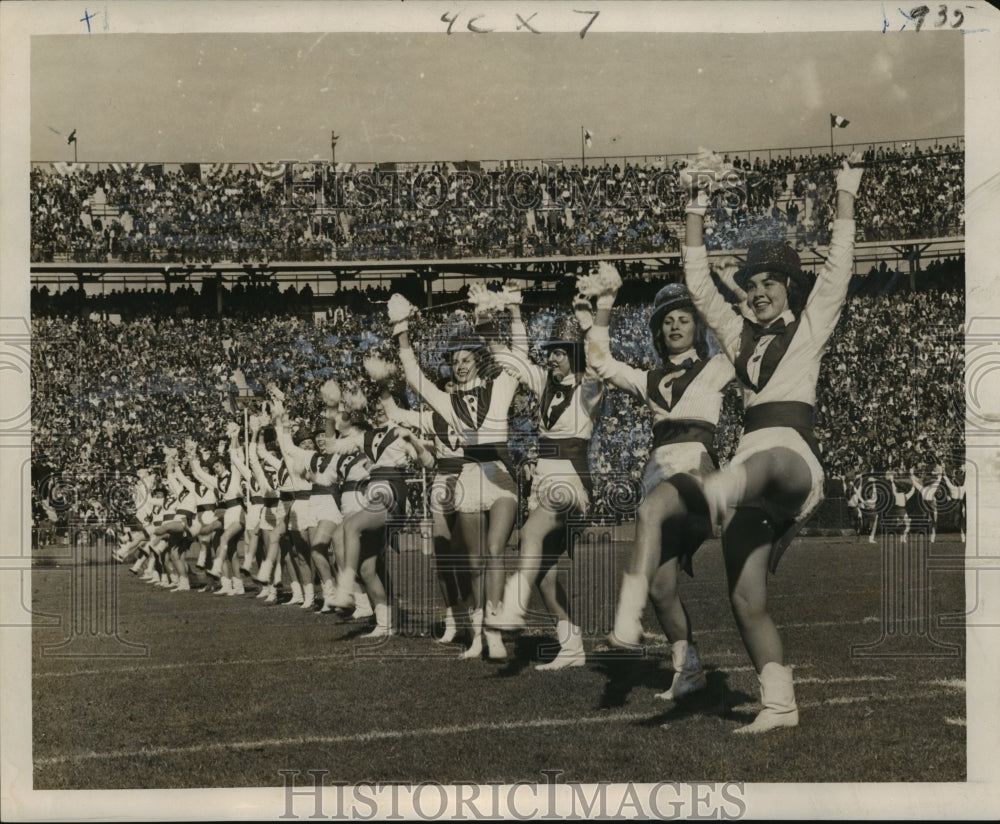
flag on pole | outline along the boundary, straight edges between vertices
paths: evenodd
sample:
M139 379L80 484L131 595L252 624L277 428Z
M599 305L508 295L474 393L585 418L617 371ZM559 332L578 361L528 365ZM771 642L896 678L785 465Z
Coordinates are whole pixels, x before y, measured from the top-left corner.
M73 129L69 135L67 139L67 143L68 145L76 142L76 129Z
M849 121L841 116L837 115L831 113L830 117L831 119L831 128L836 127L843 128L849 125Z
M593 134L589 130L585 129L584 134L585 143L588 148L591 147L592 143Z

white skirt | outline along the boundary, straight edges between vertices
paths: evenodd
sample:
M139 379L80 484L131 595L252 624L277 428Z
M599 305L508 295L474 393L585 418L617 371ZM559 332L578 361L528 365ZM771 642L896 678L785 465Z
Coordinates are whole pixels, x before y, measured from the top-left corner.
M262 512L262 517L261 528L267 530L284 529L287 521L288 513L288 506L289 502L280 500L270 505L264 505Z
M317 522L311 499L296 499L290 502L287 525L290 531L304 532L306 530L316 526Z
M318 523L326 521L338 525L343 522L343 515L340 510L333 495L324 494L322 495L313 495L309 500L314 519Z
M528 503L529 511L533 511L540 506L554 513L567 514L574 510L582 515L586 513L589 507L589 495L580 477L571 461L563 459L540 458L537 462L536 473Z
M650 455L644 470L643 486L646 493L675 474L686 473L701 477L715 470L715 466L706 448L702 443L692 442L664 444L655 448Z
M240 506L231 506L224 509L223 525L224 529L234 525L239 525L243 523L244 509Z
M472 513L488 511L497 502L503 500L517 501L517 492L516 485L505 465L500 461L479 462L471 461L464 464L455 485L455 508L462 513Z
M341 509L343 518L362 511L366 508L366 500L364 491L359 489L353 489L348 491L342 492L341 499Z
M259 529L262 522L262 515L264 507L262 503L251 503L248 505L245 528L249 533Z
M744 433L730 465L735 466L743 463L753 455L776 448L790 449L798 454L808 466L811 477L811 485L807 498L795 513L779 512L764 498L740 502L739 506L757 507L765 511L772 520L785 521L791 518L796 522L804 521L823 499L824 473L819 460L802 437L796 430L786 427L769 427L749 433Z

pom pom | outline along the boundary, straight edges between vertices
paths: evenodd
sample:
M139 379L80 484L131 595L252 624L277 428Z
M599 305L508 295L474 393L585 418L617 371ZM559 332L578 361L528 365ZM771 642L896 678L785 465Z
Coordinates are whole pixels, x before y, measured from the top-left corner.
M229 422L226 427L226 435L231 438L240 434L240 426L234 422Z
M341 390L339 385L335 380L330 379L323 384L320 390L320 396L325 406L330 407L335 407L340 404L342 396Z
M348 390L343 393L342 402L345 411L349 413L354 413L362 411L367 408L367 400L363 392L357 389Z
M737 174L732 164L724 161L722 156L706 148L702 147L693 161L679 173L680 181L683 186L690 188L696 185L700 188L706 188L710 192L731 187L737 183Z
M622 285L622 280L615 266L605 261L600 261L596 273L581 276L577 278L577 290L579 294L588 297L592 297L611 294L615 294Z
M518 305L522 304L523 299L521 290L513 287L503 286L501 291L498 295L498 301L504 306L508 306L514 304Z
M390 298L387 305L388 316L390 321L395 324L410 317L417 312L416 307L400 294L394 293Z
M363 364L366 371L373 381L380 384L390 381L396 375L396 369L394 365L379 357L375 356L369 356L364 359Z
M497 300L498 294L491 291L483 284L477 283L470 285L468 292L468 299L469 303L476 307L476 311L483 312L494 309L502 308Z

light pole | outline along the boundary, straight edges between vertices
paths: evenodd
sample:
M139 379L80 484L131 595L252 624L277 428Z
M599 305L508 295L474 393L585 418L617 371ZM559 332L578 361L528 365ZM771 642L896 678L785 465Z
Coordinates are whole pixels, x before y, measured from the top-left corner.
M339 137L334 130L331 130L331 146L332 162L335 172L336 170L336 161L335 157L336 145Z

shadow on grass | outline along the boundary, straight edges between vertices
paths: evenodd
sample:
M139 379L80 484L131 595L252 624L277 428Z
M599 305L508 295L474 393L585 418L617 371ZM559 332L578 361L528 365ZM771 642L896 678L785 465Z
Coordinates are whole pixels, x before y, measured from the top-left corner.
M732 691L728 689L726 673L718 670L706 670L706 688L690 694L676 701L658 700L663 706L663 711L646 719L634 722L635 727L658 727L694 716L708 716L747 723L755 718L755 713L732 713L730 707L756 701L757 697L741 691Z
M607 680L598 705L599 709L609 709L624 706L632 690L638 686L655 687L659 685L662 679L659 660L648 658L644 649L639 648L635 651L603 650L591 656L591 660L597 660L597 665L594 670L604 675Z
M519 634L514 639L513 655L507 660L506 665L495 673L496 677L505 678L514 677L530 667L551 660L558 652L560 647L555 637L547 636L540 637L536 635L530 636Z

